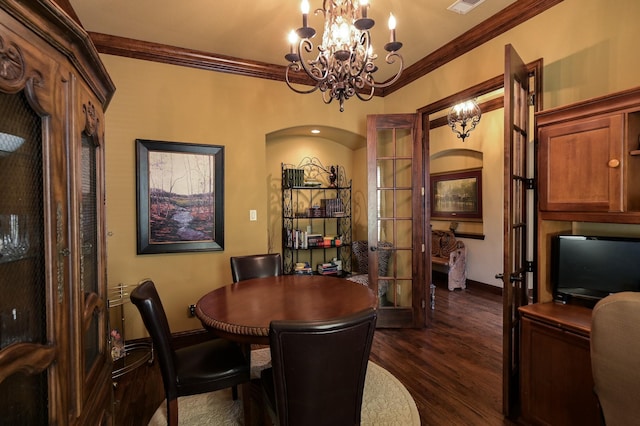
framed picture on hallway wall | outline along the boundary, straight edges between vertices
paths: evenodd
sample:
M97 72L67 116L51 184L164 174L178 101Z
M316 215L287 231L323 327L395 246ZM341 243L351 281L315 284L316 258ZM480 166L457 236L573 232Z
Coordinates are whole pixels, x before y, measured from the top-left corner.
M482 169L471 169L462 171L432 174L430 176L431 217L435 219L443 219L477 221L482 220Z
M148 254L205 251L220 251L224 249L224 146L159 141L136 139L137 254Z

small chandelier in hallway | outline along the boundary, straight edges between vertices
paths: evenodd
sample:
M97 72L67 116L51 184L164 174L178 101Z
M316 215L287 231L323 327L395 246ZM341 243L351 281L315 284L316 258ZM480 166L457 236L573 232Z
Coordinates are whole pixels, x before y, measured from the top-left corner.
M344 111L344 101L355 95L362 100L369 100L373 97L375 88L385 88L397 81L404 67L403 58L397 52L402 46L401 42L396 41L395 28L395 18L391 14L389 19L390 39L383 47L387 52L385 59L387 64L399 63L398 71L393 77L381 83L375 81L374 74L378 69L374 62L378 57L373 51L372 41L369 30L375 25L374 20L368 17L368 0L323 0L323 7L314 12L324 14L324 31L321 44L317 47L318 53L316 57L304 58L314 50L311 40L316 33L315 29L308 26L307 20L310 6L308 0L303 0L301 7L303 18L303 26L290 34L289 39L291 46L290 53L284 56L289 62L285 74L287 85L297 93L305 94L314 92L319 89L322 93L323 101L328 104L336 98L340 105L340 111ZM289 74L304 71L313 81L315 86L308 90L301 90L292 86Z
M475 100L469 100L453 106L447 115L448 124L455 134L456 132L458 138L461 138L463 142L468 137L470 132L475 129L481 118L481 110Z

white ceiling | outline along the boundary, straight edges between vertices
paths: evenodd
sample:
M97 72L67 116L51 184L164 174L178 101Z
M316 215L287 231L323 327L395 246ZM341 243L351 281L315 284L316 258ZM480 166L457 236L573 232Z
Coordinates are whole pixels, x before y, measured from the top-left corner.
M300 0L275 1L271 0L238 0L232 1L204 0L69 0L84 27L88 31L158 43L271 64L286 65L285 55L288 51L287 33L302 25ZM379 56L383 51L383 45L390 39L387 24L389 13L393 13L397 21L397 40L404 44L400 52L404 58L406 68L511 4L516 0L486 0L466 15L461 15L446 9L456 0L370 0L369 17L377 21L372 33L374 47ZM320 40L323 26L322 17L310 14L309 25L319 31L315 38ZM396 70L379 58L379 79L384 79ZM310 0L312 10L320 8L323 3L319 0Z

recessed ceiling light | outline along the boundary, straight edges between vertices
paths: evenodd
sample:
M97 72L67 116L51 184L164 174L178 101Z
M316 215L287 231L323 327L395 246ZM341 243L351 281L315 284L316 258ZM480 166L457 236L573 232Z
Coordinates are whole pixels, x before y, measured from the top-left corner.
M319 134L320 132L320 130L318 129L312 129L311 132L313 134Z

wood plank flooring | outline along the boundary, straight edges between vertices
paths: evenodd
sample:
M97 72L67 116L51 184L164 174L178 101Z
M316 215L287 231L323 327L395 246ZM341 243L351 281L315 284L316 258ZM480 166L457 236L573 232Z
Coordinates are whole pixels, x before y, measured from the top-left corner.
M431 313L431 323L426 329L376 330L370 359L394 374L407 388L415 400L423 425L512 425L517 424L502 417L502 296L471 288L451 292L439 285L436 289L436 308Z
M501 415L502 399L502 303L500 295L473 288L451 292L441 285L436 288L436 309L430 313L432 319L427 329L380 329L376 331L370 359L391 372L404 384L415 400L423 425L487 425L516 425ZM156 364L143 367L122 378L115 391L116 399L114 418L116 425L146 425L164 396L159 371Z

